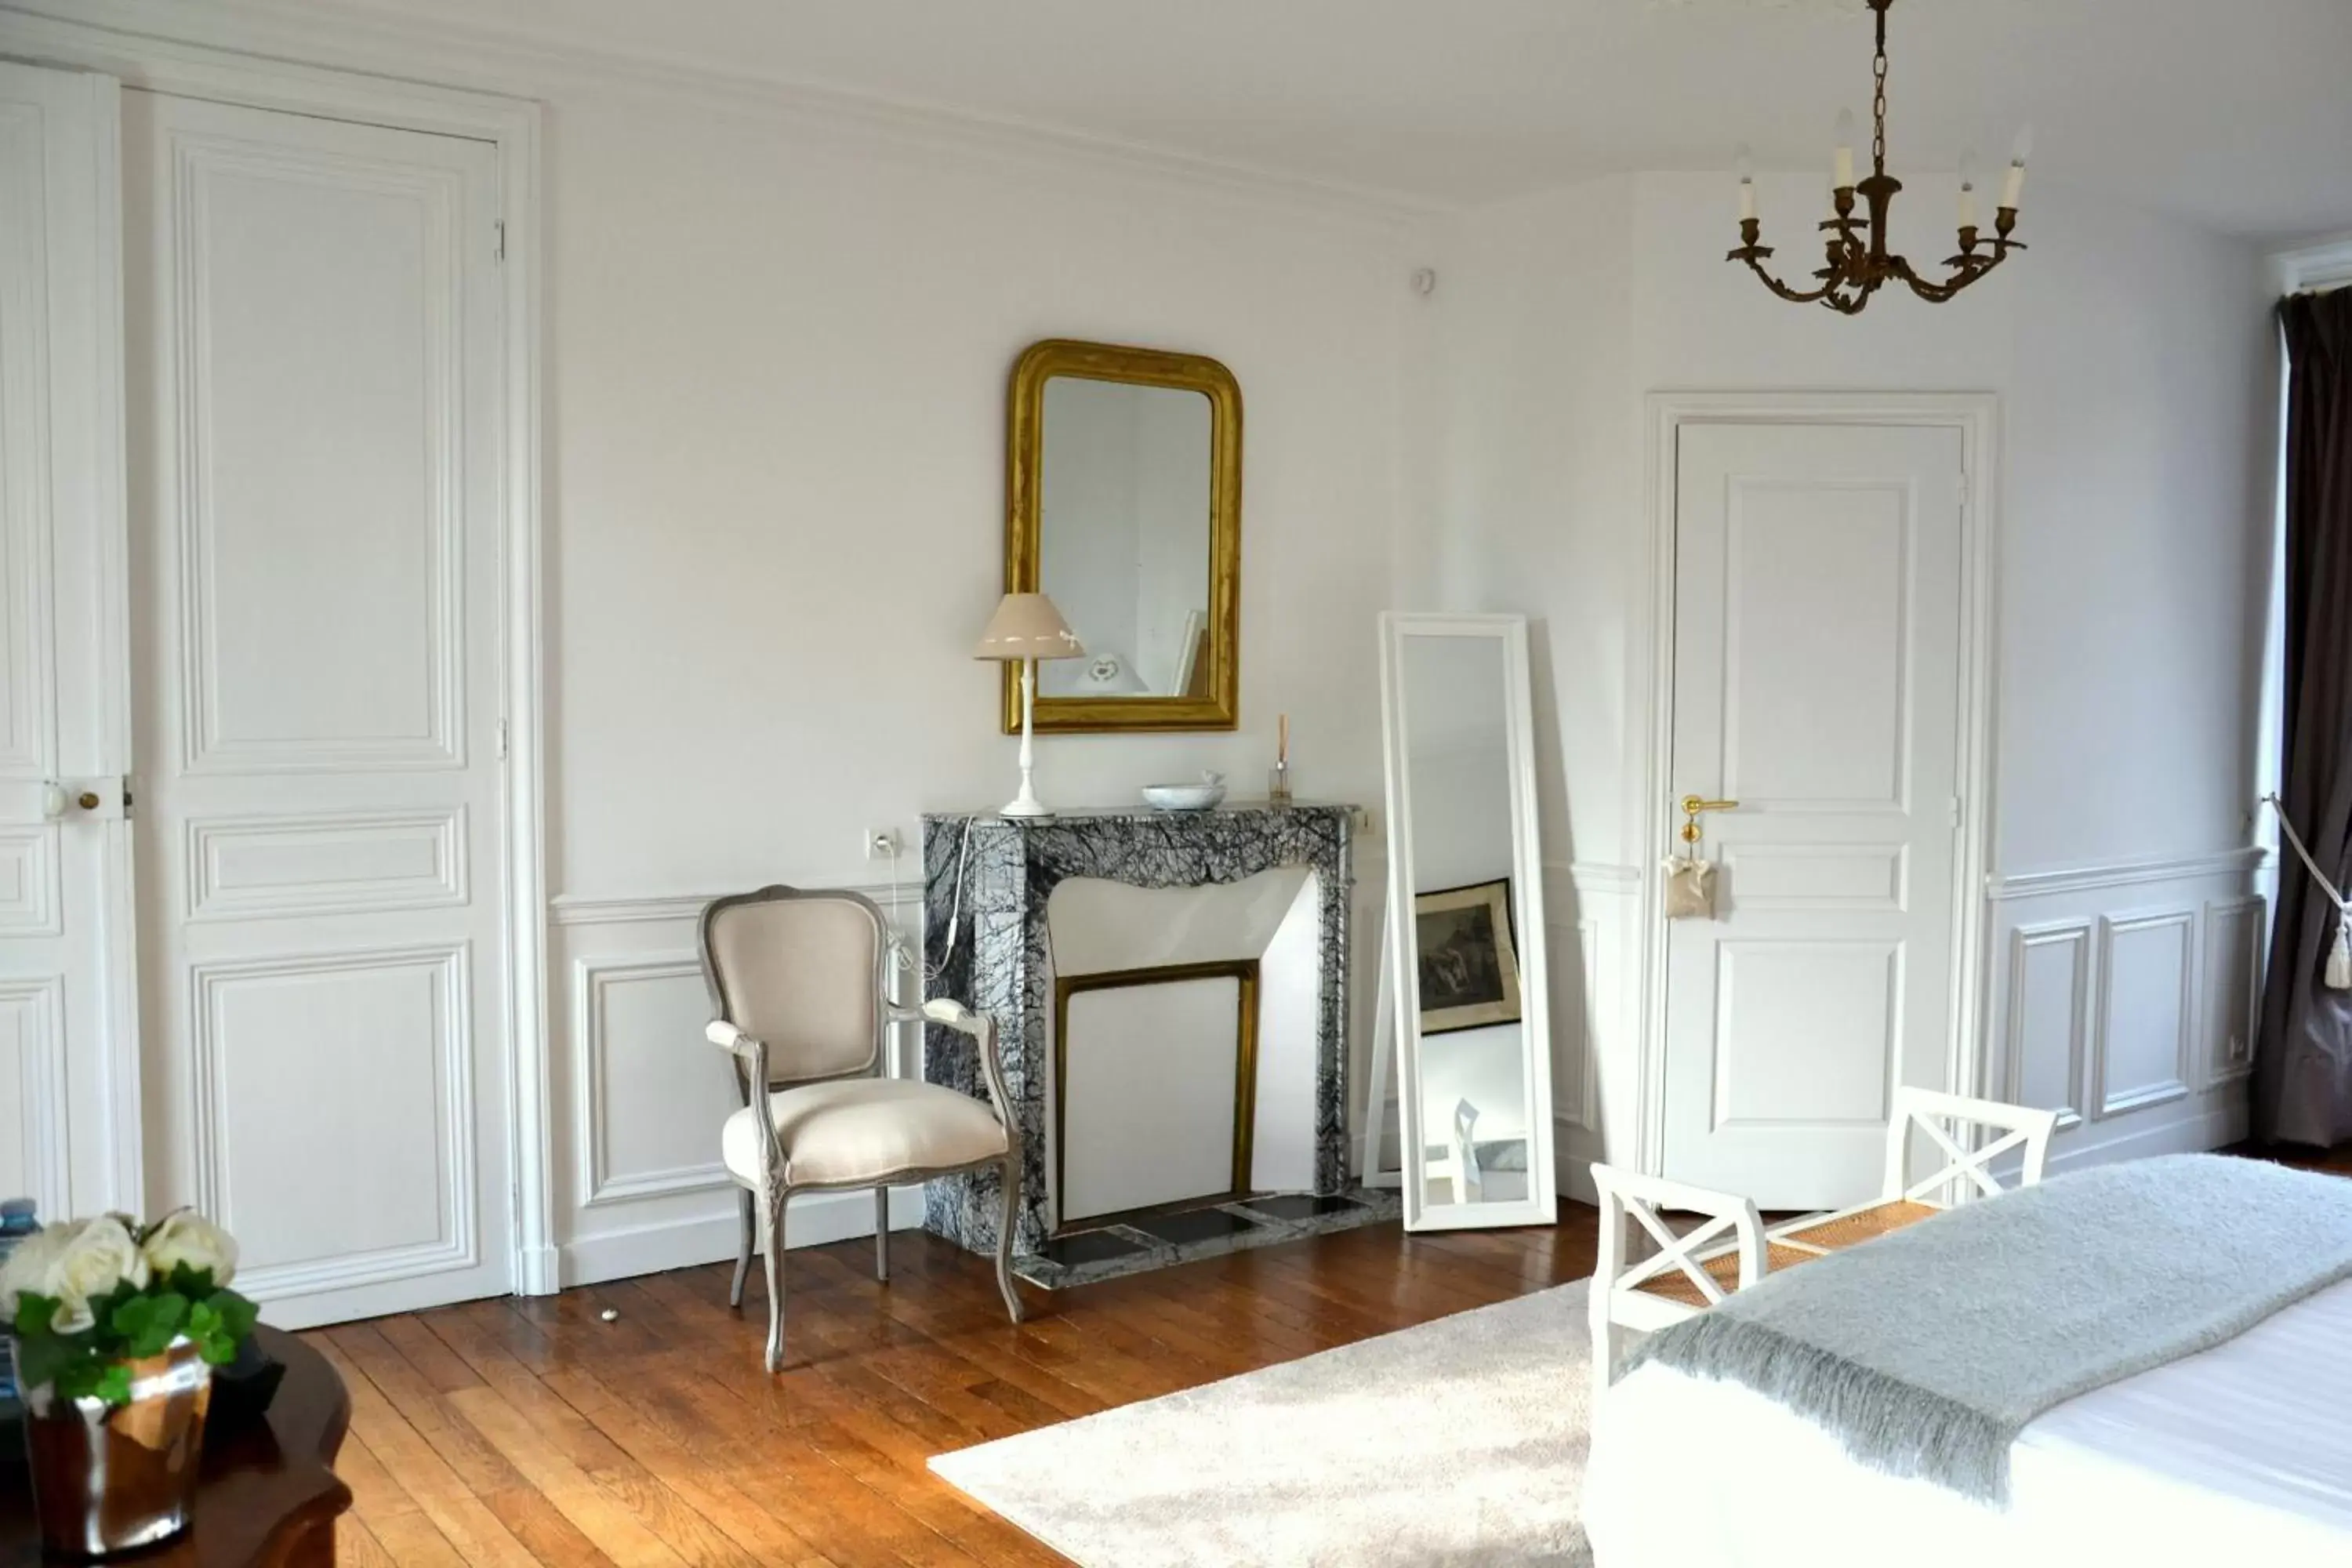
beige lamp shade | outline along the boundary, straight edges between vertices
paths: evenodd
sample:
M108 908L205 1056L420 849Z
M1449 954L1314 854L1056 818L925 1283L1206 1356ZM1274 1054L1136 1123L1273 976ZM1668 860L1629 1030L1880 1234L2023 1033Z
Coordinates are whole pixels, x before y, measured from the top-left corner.
M1049 597L1040 592L1006 594L982 636L974 656L977 659L1006 661L1083 657L1085 649Z

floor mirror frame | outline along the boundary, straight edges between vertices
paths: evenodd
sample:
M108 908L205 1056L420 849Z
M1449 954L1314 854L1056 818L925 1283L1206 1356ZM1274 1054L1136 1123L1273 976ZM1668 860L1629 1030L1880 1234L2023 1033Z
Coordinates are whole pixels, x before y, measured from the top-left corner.
M1387 901L1388 976L1393 993L1381 1003L1392 1010L1405 1228L1409 1231L1553 1224L1558 1213L1542 858L1536 790L1533 710L1526 619L1517 615L1389 614L1380 619L1389 889ZM1408 724L1402 662L1407 647L1416 638L1490 638L1501 647L1507 757L1512 831L1512 918L1519 978L1528 1191L1523 1198L1475 1203L1430 1202L1426 1172L1428 1136L1422 1100L1421 988L1416 949L1413 807L1404 741Z

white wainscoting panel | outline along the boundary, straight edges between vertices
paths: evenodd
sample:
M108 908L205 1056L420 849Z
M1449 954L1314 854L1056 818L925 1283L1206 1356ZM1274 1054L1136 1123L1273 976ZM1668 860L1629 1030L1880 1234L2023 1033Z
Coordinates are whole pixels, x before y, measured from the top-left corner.
M2194 1011L2196 910L2183 908L2100 920L2102 977L2092 1102L2094 1117L2104 1119L2169 1103L2189 1095Z
M201 921L332 915L464 905L467 900L466 810L461 805L406 811L192 818L186 825L188 920Z
M1641 947L1637 935L1642 877L1637 867L1580 862L1548 868L1545 910L1552 931L1548 952L1552 989L1556 1180L1559 1193L1590 1203L1595 1196L1589 1168L1595 1161L1630 1157L1636 1128L1634 1042L1627 1032L1628 1003L1636 994Z
M0 1193L34 1196L43 1215L53 1219L69 1213L67 1132L65 1122L67 1070L64 1026L64 981L60 975L0 979Z
M1549 924L1552 1004L1549 1014L1553 1034L1555 1120L1562 1130L1572 1127L1589 1132L1598 1130L1598 1059L1593 1046L1598 1031L1596 999L1606 988L1599 969L1603 921L1596 915L1583 914L1571 922L1552 915L1555 909L1573 913L1576 906L1552 903L1548 894L1546 908Z
M465 946L440 945L200 963L193 966L198 1202L238 1237L244 1257L239 1287L273 1298L391 1280L476 1263L469 961ZM335 1052L317 1047L331 1034L344 1042Z
M722 1053L703 1037L711 1012L698 957L688 949L658 954L578 960L573 967L573 1062L585 1092L579 1099L581 1148L585 1149L578 1202L583 1209L658 1195L732 1190L718 1152L717 1129L740 1105Z
M2206 1088L2230 1082L2250 1074L2261 999L2261 982L2267 933L2266 905L2263 898L2248 896L2205 903L2203 913L2206 927L2204 994Z
M2083 1121L2081 1107L2086 1098L2093 962L2093 922L2068 919L2012 931L2009 953L2010 994L2005 1093L2027 1104L2060 1108L2059 1131L2069 1131Z
M2225 1145L2243 1137L2247 1121L2242 1085L2260 989L2267 916L2263 854L2251 848L2158 857L1988 879L1990 926L1986 1093L2063 1111L2052 1158L2054 1168Z

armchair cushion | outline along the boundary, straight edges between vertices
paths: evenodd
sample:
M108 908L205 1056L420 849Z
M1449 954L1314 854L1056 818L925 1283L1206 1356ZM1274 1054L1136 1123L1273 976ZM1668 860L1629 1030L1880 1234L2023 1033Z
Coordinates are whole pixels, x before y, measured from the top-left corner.
M772 1092L768 1102L783 1154L786 1180L794 1186L877 1182L902 1172L961 1166L1007 1152L1006 1131L987 1104L941 1086L904 1079L860 1078L809 1084ZM722 1131L722 1157L729 1171L755 1188L762 1182L761 1131L753 1108L747 1107L730 1115Z

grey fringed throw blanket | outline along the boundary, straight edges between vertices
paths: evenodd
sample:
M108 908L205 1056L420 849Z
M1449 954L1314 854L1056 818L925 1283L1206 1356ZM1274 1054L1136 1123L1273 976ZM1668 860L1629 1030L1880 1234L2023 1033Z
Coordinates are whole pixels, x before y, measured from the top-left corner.
M2227 1341L2294 1301L2352 1275L2352 1181L2221 1156L2184 1154L2100 1167L1957 1208L1874 1241L1777 1273L1699 1316L1653 1335L1633 1357L1751 1387L1831 1431L1857 1461L1885 1473L1924 1479L1980 1500L2006 1501L2011 1446L2029 1421L2068 1399Z

